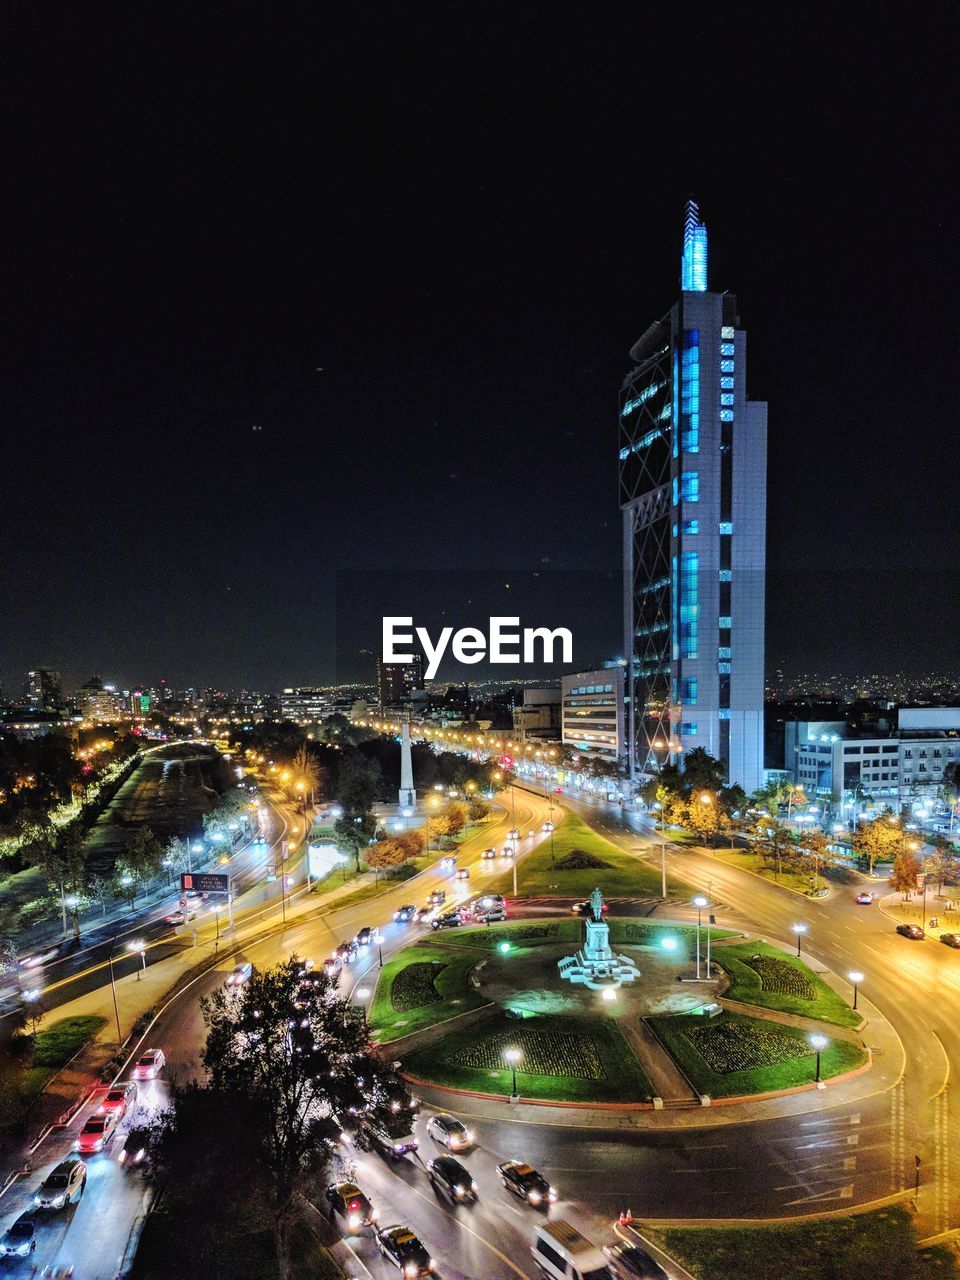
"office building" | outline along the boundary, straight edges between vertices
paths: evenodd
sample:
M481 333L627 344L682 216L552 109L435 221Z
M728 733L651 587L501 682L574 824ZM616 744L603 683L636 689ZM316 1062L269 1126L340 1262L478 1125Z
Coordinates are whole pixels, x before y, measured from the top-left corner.
M624 726L624 671L620 666L564 676L561 682L562 714L562 744L614 763L621 763L626 749Z
M687 207L683 241L680 297L667 313L650 325L630 351L633 364L621 388L619 469L623 532L625 694L628 768L632 779L698 746L725 762L729 781L752 791L763 783L764 611L767 405L747 397L747 338L732 294L707 289L707 231L692 200Z
M57 712L63 705L63 701L60 672L53 669L39 667L28 672L24 686L23 705L25 710L33 712Z
M121 714L114 691L104 688L100 678L94 675L78 689L76 696L77 711L85 720L95 723L107 723L117 720Z
M331 713L332 698L330 691L315 687L289 687L284 689L280 697L281 718L300 724L313 723L321 720Z
M386 663L381 660L378 666L378 683L377 687L378 703L381 711L404 706L412 701L414 693L424 688L425 659L422 653L414 653L413 661L409 663Z

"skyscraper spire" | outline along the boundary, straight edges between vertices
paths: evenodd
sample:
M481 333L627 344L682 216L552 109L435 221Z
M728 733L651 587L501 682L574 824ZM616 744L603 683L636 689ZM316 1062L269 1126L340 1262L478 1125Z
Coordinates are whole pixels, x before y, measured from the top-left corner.
M707 292L707 229L702 220L697 202L692 197L687 200L685 212L681 278L682 291Z

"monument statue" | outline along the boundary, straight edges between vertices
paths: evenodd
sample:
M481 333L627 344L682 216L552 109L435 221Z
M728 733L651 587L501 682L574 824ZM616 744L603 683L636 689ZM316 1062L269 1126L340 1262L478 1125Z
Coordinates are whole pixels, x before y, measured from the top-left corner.
M594 920L599 921L602 919L602 911L603 901L602 892L598 886L591 892L590 900L592 915Z
M410 714L409 709L404 709L401 727L401 772L399 794L399 806L401 814L405 808L413 809L416 805L416 792L414 784L412 761L410 730Z
M598 886L592 892L589 899L590 911L585 920L585 942L575 955L562 958L558 963L560 976L574 984L582 984L592 989L616 988L625 983L631 983L639 976L636 964L631 958L613 953L609 939L609 926L603 919L603 894Z

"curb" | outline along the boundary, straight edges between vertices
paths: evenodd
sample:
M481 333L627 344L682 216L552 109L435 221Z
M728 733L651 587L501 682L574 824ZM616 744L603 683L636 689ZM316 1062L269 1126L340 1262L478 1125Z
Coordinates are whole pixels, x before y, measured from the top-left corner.
M590 1110L608 1110L614 1112L622 1112L651 1111L655 1109L652 1102L620 1103L587 1102L579 1101L562 1102L533 1098L522 1095L517 1099L525 1105L532 1105L555 1108ZM422 1080L403 1071L399 1071L400 1077L412 1085L465 1097L510 1103L510 1096L457 1088L453 1086L445 1086Z
M768 1228L834 1218L842 1218L876 1211L912 1199L914 1192L911 1188L863 1203L835 1209L816 1211L810 1213L766 1218L672 1218L643 1218L644 1226L665 1229L672 1228L709 1229Z

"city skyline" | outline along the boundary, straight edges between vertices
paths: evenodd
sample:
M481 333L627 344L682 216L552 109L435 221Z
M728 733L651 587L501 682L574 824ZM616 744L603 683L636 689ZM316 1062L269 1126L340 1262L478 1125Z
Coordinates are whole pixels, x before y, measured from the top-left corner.
M588 36L605 56L583 63L560 28L546 37L529 15L517 18L512 52L482 33L425 102L417 78L441 65L451 29L425 30L412 63L394 65L389 21L341 64L333 28L318 43L317 63L297 55L293 31L278 28L268 42L238 31L233 57L257 56L257 86L221 118L217 106L231 73L218 18L198 18L189 40L199 59L179 79L166 73L179 36L173 28L137 57L138 76L116 81L129 30L90 50L80 92L76 51L38 27L12 31L23 54L9 81L12 102L32 103L40 58L52 77L11 150L11 171L23 198L3 215L19 256L9 269L2 377L6 421L25 445L5 457L0 593L14 622L0 650L0 677L8 689L41 660L79 681L107 666L189 682L268 687L334 677L336 654L329 630L335 570L394 567L619 572L612 412L625 348L673 296L679 210L692 189L713 233L712 288L734 287L753 334L750 395L776 405L770 425L768 668L960 666L952 630L898 625L919 600L934 619L953 603L953 577L934 564L915 570L917 513L936 534L936 559L950 566L960 550L948 485L957 454L950 412L954 329L943 281L956 274L956 239L945 232L938 134L923 121L950 117L937 80L894 102L864 95L866 64L846 67L811 101L802 27L791 56L774 47L756 73L750 117L724 109L716 130L699 127L709 103L721 102L737 35L722 23L683 34L691 92L664 127L672 144L658 147L655 185L630 169L637 112L630 47L646 30L639 18L605 19ZM572 93L561 75L545 90L527 74L532 49L578 71ZM606 643L590 653L617 650L619 591L612 581ZM919 75L881 47L869 74ZM501 70L491 102L484 72L494 45ZM35 493L38 460L56 483L42 502ZM886 180L889 146L903 159L896 184ZM61 185L86 191L63 217ZM842 66L841 54L810 46L825 68ZM778 121L778 147L769 147L767 106ZM314 120L324 120L322 161L317 160ZM77 137L98 139L89 165ZM681 29L663 20L668 45Z

